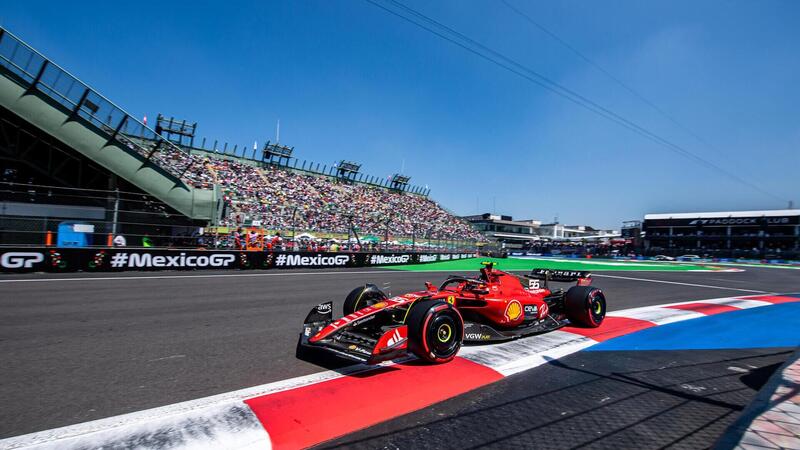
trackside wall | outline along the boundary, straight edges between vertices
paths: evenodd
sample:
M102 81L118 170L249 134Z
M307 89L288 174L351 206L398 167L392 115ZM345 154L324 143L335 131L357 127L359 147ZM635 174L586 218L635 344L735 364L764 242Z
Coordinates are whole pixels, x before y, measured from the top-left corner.
M371 267L425 263L471 258L476 255L469 253L348 253L326 252L273 252L214 250L120 249L56 248L41 247L37 248L25 247L21 248L5 248L0 251L0 271L8 273L37 272L71 272L82 271L93 272L159 270L196 270L324 268Z

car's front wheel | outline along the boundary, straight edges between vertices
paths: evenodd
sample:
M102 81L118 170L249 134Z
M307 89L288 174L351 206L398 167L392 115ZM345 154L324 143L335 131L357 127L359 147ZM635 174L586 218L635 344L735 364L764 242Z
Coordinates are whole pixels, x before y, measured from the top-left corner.
M463 339L463 319L455 307L441 300L424 300L413 305L407 321L408 331L408 345L409 351L421 359L433 363L444 363L453 359L460 349Z
M366 284L366 285L355 288L347 296L343 305L343 314L348 315L358 310L382 301L388 298L385 293L376 286L372 284Z

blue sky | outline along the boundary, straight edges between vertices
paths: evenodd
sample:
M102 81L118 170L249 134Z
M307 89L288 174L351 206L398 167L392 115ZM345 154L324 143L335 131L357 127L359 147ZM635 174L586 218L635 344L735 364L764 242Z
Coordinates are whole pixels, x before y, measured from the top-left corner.
M153 118L159 113L198 121L198 136L242 146L274 138L276 120L281 120L281 142L295 147L297 156L327 164L342 158L363 162L363 172L383 176L405 169L415 184L430 185L433 198L459 214L491 211L523 217L618 228L622 220L637 219L650 212L785 208L787 204L708 170L361 0L272 2L72 2L7 2L0 13L1 24L133 114ZM496 0L431 1L405 0L406 4L515 59L631 120L787 200L800 201L800 52L800 2L788 0L668 1L509 1L704 138L711 146L703 145Z

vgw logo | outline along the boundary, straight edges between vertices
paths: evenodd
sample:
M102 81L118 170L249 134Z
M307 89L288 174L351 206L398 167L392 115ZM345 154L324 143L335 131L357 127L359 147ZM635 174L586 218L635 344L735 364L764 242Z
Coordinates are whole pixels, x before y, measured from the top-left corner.
M37 252L6 252L0 258L0 266L10 269L26 268L32 268L33 265L44 261L44 254Z

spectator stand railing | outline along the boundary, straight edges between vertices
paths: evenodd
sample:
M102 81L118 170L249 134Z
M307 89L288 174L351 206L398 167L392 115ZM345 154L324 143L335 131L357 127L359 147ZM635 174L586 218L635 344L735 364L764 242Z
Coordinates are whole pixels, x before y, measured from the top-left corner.
M122 236L128 247L179 248L208 248L235 249L233 234L239 226L219 227L203 227L193 223L161 201L142 193L113 190L94 190L0 181L0 246L17 247L58 246L60 233L80 232L81 246L102 248L111 246L115 237ZM309 233L316 237L315 245L328 247L334 238L344 250L352 251L358 235L360 250L379 251L474 251L474 242L421 233L410 236L393 233L383 233L379 230L325 230L318 228L310 229L290 221L294 226L279 228L252 226L252 222L240 225L245 230L257 229L262 236L274 236L279 232L287 243L302 234ZM301 250L300 244L309 244L309 240L297 238L298 245L287 246L283 249ZM290 219L297 207L287 206L281 209Z
M30 92L41 93L65 110L73 120L80 117L102 132L110 141L115 141L140 155L147 163L168 173L179 185L187 170L195 163L193 159L179 157L188 153L160 136L140 121L70 73L50 60L4 28L0 27L0 65ZM125 136L135 136L152 142L151 147L145 147Z
M345 228L333 229L315 228L303 226L298 211L305 209L301 206L281 205L276 212L270 213L271 223L282 223L286 226L261 226L268 220L267 216L256 216L237 222L230 222L218 229L224 236L240 229L244 230L259 229L262 233L272 236L278 234L291 241L298 235L311 234L316 239L324 243L334 239L338 242L356 243L362 246L368 245L370 249L388 251L401 249L405 251L423 252L429 249L462 251L475 251L478 242L473 239L460 239L450 234L436 233L433 226L426 226L415 223L410 234L393 231L393 224L401 217L374 213L360 213L352 209L334 208L326 208L328 212L332 212L341 217L352 218L357 215L370 217L377 227L367 229L353 225L353 221L349 220Z

